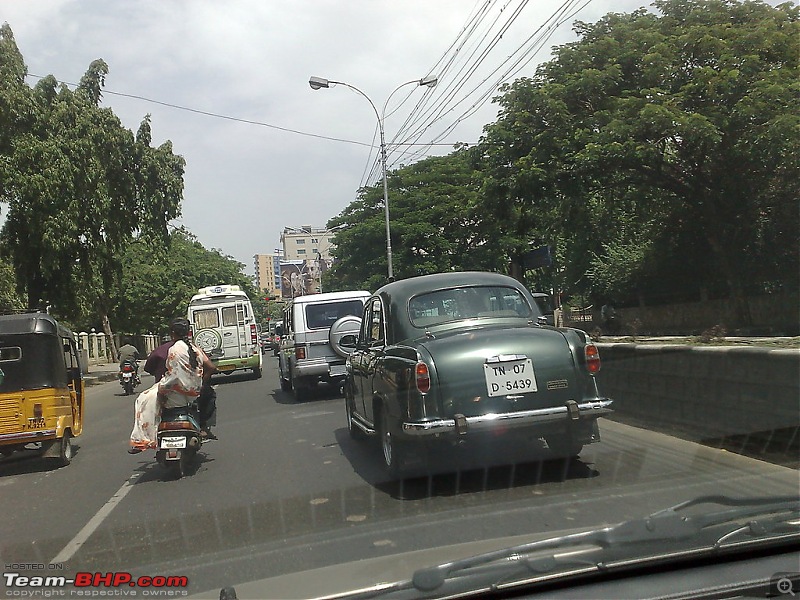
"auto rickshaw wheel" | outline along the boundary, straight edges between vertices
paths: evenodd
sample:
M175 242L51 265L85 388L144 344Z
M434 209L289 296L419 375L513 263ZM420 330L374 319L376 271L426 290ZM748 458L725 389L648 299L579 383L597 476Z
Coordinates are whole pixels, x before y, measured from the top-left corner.
M59 452L56 461L59 466L66 466L70 464L73 455L73 451L71 441L71 433L69 430L65 430L63 435L57 443L59 444Z

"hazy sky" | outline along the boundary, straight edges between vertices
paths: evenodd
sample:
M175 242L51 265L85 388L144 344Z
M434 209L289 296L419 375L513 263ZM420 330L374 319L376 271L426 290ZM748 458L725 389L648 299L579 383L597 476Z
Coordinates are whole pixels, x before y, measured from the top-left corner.
M135 131L144 116L151 113L154 145L169 139L187 162L182 218L176 221L191 230L207 248L216 248L244 263L249 274L253 272L253 255L273 252L283 226L323 225L355 199L358 187L378 181L376 114L365 99L342 85L313 92L307 81L312 75L348 83L361 89L374 103L379 113L397 85L431 75L441 78L434 89L405 85L392 96L384 119L390 168L428 155L448 153L455 142L477 143L484 125L495 119L496 108L490 101L499 83L533 73L536 64L549 58L551 46L574 40L571 24L576 20L594 21L609 11L628 12L646 4L639 1L467 0L0 0L0 22L9 22L34 84L37 76L52 74L63 82L77 83L93 59L103 58L110 66L102 105L111 107L126 127Z

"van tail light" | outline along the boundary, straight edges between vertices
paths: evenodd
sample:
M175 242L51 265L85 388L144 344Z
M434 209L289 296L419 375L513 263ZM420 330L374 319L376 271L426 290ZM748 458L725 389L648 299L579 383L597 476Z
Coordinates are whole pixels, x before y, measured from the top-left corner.
M419 392L423 394L430 392L430 376L428 367L426 363L419 361L415 367L415 374L416 386Z
M585 354L586 366L589 374L594 375L600 371L601 363L598 348L593 344L587 344L585 347Z
M258 340L257 327L255 324L251 324L250 327L251 339L251 343L252 345L256 345L258 344Z
M303 346L297 346L299 347L295 347L295 358L298 360L302 360L306 358L306 348Z

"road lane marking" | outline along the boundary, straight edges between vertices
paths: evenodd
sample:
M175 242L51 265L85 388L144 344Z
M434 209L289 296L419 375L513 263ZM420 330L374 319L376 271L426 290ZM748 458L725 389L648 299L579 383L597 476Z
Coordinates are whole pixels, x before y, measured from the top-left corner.
M330 415L337 414L333 411L316 411L312 412L302 413L292 415L291 419L300 419L308 417L312 417Z
M67 545L60 551L56 557L51 560L51 564L63 563L69 560L81 547L101 524L119 502L129 493L136 481L143 473L134 473L104 505L100 509Z

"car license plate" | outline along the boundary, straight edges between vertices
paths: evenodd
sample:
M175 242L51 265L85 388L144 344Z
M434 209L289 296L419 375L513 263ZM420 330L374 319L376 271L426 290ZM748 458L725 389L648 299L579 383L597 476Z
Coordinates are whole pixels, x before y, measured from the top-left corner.
M160 447L169 449L176 448L186 448L186 437L165 437L162 438Z
M495 362L488 362L484 364L484 371L488 395L489 397L513 395L529 393L538 391L536 380L531 359L526 358L507 361Z

